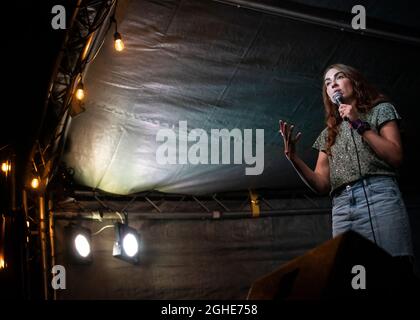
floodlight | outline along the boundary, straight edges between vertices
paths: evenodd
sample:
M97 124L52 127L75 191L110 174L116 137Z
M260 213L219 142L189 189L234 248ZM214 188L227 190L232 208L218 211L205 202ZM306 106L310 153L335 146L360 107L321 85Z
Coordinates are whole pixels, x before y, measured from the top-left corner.
M67 250L69 260L74 263L79 264L88 264L92 262L92 254L91 237L91 233L89 229L75 224L69 224L65 230L66 234Z
M115 240L113 250L113 256L120 259L136 264L138 263L139 258L140 242L140 238L137 230L133 228L128 226L127 224L117 223L115 226Z

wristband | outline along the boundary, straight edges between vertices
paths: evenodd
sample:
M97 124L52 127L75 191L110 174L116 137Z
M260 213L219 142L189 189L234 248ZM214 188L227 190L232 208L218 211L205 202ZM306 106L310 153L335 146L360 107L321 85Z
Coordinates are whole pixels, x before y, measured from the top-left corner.
M371 129L371 127L369 123L361 120L359 119L355 120L350 122L352 128L358 132L358 134L363 135L364 132Z

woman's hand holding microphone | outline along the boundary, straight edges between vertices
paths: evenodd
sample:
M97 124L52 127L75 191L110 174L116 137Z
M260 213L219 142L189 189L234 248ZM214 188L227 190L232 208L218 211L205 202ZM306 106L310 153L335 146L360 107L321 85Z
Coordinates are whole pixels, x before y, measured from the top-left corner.
M356 108L351 105L347 104L340 104L338 110L341 118L347 121L351 122L356 120L359 119L359 115Z

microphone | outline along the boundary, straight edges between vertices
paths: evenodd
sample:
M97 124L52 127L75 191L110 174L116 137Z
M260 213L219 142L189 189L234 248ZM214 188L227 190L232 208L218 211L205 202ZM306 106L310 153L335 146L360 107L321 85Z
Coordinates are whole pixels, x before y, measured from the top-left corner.
M333 102L337 105L335 106L339 107L341 103L342 104L343 95L342 94L340 91L336 91L338 92L335 92L332 98ZM344 121L349 121L348 117L344 117Z

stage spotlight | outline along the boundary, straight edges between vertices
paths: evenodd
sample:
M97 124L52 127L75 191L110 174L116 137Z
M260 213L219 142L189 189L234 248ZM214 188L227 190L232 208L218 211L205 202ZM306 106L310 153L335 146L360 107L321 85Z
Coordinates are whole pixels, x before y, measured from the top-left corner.
M91 233L89 229L74 224L70 224L65 228L67 246L68 248L68 259L72 262L78 264L88 264L92 262Z
M135 229L128 226L127 224L117 223L115 226L115 240L113 250L113 256L120 259L136 264L138 263L138 259L140 246L140 238L138 233Z
M91 252L91 249L90 244L88 239L85 235L81 234L79 234L75 237L74 242L75 248L77 252L82 258L86 258Z
M114 46L116 51L120 52L124 50L124 44L122 40L121 34L119 32L115 32L114 35Z

